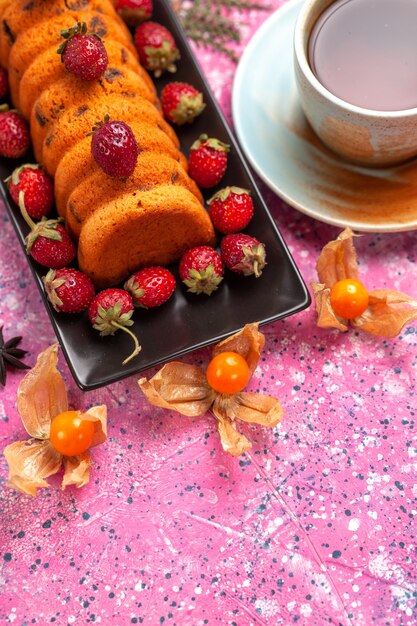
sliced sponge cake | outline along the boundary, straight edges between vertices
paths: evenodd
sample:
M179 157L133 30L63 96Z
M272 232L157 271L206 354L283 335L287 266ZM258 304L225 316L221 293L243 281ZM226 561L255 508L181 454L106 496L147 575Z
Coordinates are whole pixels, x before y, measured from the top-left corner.
M18 37L10 52L9 63L9 74L10 90L16 106L19 92L19 85L24 73L34 58L52 46L56 46L57 50L62 40L61 31L74 26L77 22L76 15L62 14L41 22L21 33ZM134 53L134 47L132 41L118 21L113 20L106 16L99 16L91 10L85 10L84 18L89 32L99 35L106 39L118 41L124 45Z
M90 137L85 137L64 153L64 157L60 161L55 174L55 195L57 210L65 220L68 200L71 194L86 178L95 173L102 170L92 157ZM140 152L150 151L150 152L169 156L174 159L187 171L188 165L186 158L177 148L172 141L162 130L147 122L134 121L129 124L135 136Z
M99 210L104 205L130 193L133 205L138 192L151 190L161 185L168 186L173 186L173 192L178 187L182 187L188 190L201 202L202 198L201 193L194 181L188 177L186 172L178 162L168 156L147 151L140 154L134 171L127 181L109 178L100 168L80 183L74 190L69 197L66 214L66 221L70 234L78 238L84 223L92 213ZM86 202L86 198L90 198L90 202Z
M66 70L54 45L35 57L31 64L26 69L19 83L19 93L14 95L14 103L26 118L30 118L31 112L35 102L45 90L49 88L55 83L66 77L73 78ZM109 60L109 66L99 83L103 85L103 89L117 81L121 75L133 72L143 82L142 95L153 102L157 103L155 88L146 71L138 72L137 60L134 54L122 43L112 40L106 40L105 45Z
M42 23L63 15L69 25L78 21L87 21L86 16L90 11L94 12L95 23L92 24L98 34L103 33L102 23L105 16L111 17L125 33L126 42L129 43L129 32L124 23L114 11L113 3L109 0L14 0L5 6L2 17L0 44L0 64L7 68L9 64L9 56L12 48L18 37L34 26L38 26Z
M145 120L161 129L179 146L175 133L156 108L148 101L139 97L128 97L114 94L98 99L86 100L83 94L75 94L71 101L56 119L53 124L49 125L50 109L46 90L33 108L31 120L31 132L34 150L37 160L43 164L50 175L54 176L59 162L69 148L89 133L96 122L103 120L107 113L111 119L119 119L128 123L134 120ZM49 132L45 136L44 127L47 126Z
M214 235L212 225L208 215L194 195L186 189L169 185L161 185L149 191L140 192L132 199L131 194L123 196L94 212L83 225L79 241L78 256L81 270L88 274L95 284L101 288L116 284L123 280L133 271L139 267L156 264L166 265L178 260L185 251L204 242L208 245L214 243Z
M0 61L8 66L13 98L30 122L35 157L55 179L56 202L59 213L65 217L70 231L78 241L78 264L100 288L117 284L139 267L156 264L165 265L178 260L190 246L214 244L214 230L208 214L201 202L201 193L187 172L186 158L179 152L179 141L173 129L162 116L154 85L146 72L139 64L131 35L108 0L17 0L6 5L0 0L0 11L3 15L0 31ZM92 156L90 131L96 122L103 121L106 115L129 124L135 136L139 150L137 164L131 176L122 180L110 177L103 172ZM61 40L61 31L78 22L85 21L90 31L103 37L109 59L108 68L98 81L85 82L67 73L56 51Z

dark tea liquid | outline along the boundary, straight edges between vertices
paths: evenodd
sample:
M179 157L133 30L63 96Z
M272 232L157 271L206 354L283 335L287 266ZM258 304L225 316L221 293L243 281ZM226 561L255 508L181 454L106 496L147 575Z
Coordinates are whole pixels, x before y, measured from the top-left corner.
M417 0L337 0L324 11L317 21L312 31L309 42L309 63L319 82L332 93L347 102L368 109L385 111L402 110L417 107Z

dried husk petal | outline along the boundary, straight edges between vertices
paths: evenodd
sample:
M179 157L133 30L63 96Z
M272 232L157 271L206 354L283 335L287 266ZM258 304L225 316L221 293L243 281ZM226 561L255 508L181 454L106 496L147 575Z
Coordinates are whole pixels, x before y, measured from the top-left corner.
M264 335L259 331L257 322L245 325L243 329L215 345L212 352L213 357L222 352L229 351L235 352L239 354L245 359L248 364L251 377L256 368L265 343Z
M80 455L73 457L63 457L64 470L64 474L62 482L62 489L64 490L67 486L74 485L78 488L85 486L89 482L90 476L90 467L92 464L92 460L88 451Z
M9 473L8 486L31 496L35 496L37 488L48 487L48 484L45 479L59 471L62 461L62 456L53 449L49 441L45 440L41 441L31 439L27 441L12 443L4 449L4 454L9 467Z
M163 366L152 379L141 378L138 382L140 388L150 403L156 406L176 411L184 415L193 417L202 415L209 409L214 400L215 392L209 387L204 373L196 366L179 362L172 362Z
M233 456L239 456L243 454L252 447L252 445L245 436L236 429L235 422L226 416L222 415L218 410L215 411L213 405L213 411L217 418L217 426L223 450Z
M105 442L107 438L107 409L106 405L102 405L91 407L87 412L79 414L82 420L90 421L94 423L94 433L92 442L90 448L101 444Z
M205 374L199 367L176 362L166 364L150 381L142 377L137 383L151 404L176 411L188 416L200 416L210 408L217 419L218 430L223 449L234 456L240 456L253 446L247 438L236 429L235 419L269 427L273 427L282 420L283 410L279 401L273 397L254 393L244 393L229 395L219 394L208 385ZM213 356L226 351L238 352L247 361L251 375L258 363L265 341L263 334L258 331L258 323L246 325L241 331L219 343L213 349Z
M45 439L49 437L51 419L58 414L68 410L67 393L63 379L56 366L58 358L58 344L54 344L39 354L36 365L26 375L19 384L17 396L17 408L25 428L30 436L37 439Z
M236 404L234 408L234 412L235 418L241 421L257 424L267 427L272 428L281 422L284 412L281 404L279 400L271 396L249 392L243 392L236 395Z
M356 253L353 243L353 237L358 236L354 234L350 227L341 232L336 240L330 241L322 250L317 261L317 271L319 282L324 284L328 288L332 288L333 285L340 280L347 278L358 280L358 269Z
M315 302L315 307L317 314L317 325L322 328L336 328L342 331L347 331L348 329L347 321L340 318L335 314L330 302L330 289L322 283L311 282L311 286L313 290Z
M218 421L218 429L220 436L223 449L234 456L238 456L244 453L247 449L251 448L251 444L244 435L238 432L236 428L235 421L237 419L243 422L258 424L268 427L273 427L279 423L283 416L283 410L279 401L273 397L254 393L243 392L229 396L218 394L213 404L212 411Z
M417 301L406 294L394 290L384 289L380 289L369 292L369 302L368 307L362 315L352 320L352 325L357 328L374 335L390 338L397 336L405 325L410 322L417 319Z

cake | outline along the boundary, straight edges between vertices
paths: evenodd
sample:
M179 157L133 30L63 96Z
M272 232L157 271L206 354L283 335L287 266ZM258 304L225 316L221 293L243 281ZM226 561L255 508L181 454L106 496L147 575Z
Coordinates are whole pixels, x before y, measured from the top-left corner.
M53 46L40 54L34 59L24 72L19 84L18 93L14 92L14 101L25 117L29 118L34 104L41 94L45 90L61 79L76 79L68 74L57 53L57 47ZM140 74L137 70L137 62L132 52L122 43L115 41L107 41L106 48L109 60L109 66L103 77L99 82L104 89L109 85L121 82L120 76L133 76L142 81L142 95L157 104L155 87L144 69Z
M50 119L43 117L44 110L43 106L48 99L46 90L37 101L32 109L31 120L31 133L33 148L37 161L43 164L49 175L54 176L60 160L68 149L92 130L92 128L97 121L102 121L107 114L114 120L120 119L129 124L136 119L144 119L162 130L171 138L175 145L179 148L179 143L174 131L164 119L158 109L145 99L133 96L112 94L89 100L82 93L74 95L71 101L50 124Z
M0 63L4 68L9 66L9 55L16 40L20 35L34 26L60 16L65 15L67 19L67 27L78 21L87 21L86 16L92 10L96 21L96 30L97 34L103 33L103 18L107 16L113 19L115 14L113 3L109 0L14 0L4 3L5 7L2 17L2 22L0 48ZM126 45L133 47L129 31L122 20L118 20L119 27L125 32ZM48 39L50 46L55 42Z
M115 201L121 196L131 195L133 205L138 191L148 191L160 185L171 186L175 188L179 186L189 190L201 202L201 193L195 183L190 179L182 166L174 159L165 155L146 151L140 154L134 171L127 181L120 180L115 181L108 177L104 182L99 169L86 178L73 190L68 199L66 215L66 221L69 232L73 237L78 238L83 224L91 214L110 202Z
M187 161L179 150L179 141L173 129L162 116L154 85L145 70L140 66L130 33L109 0L16 0L7 3L0 0L0 63L9 69L12 101L30 122L32 142L36 159L55 180L56 203L59 214L66 219L68 230L78 241L79 265L100 288L117 284L140 267L157 264L164 265L176 261L191 246L214 244L214 231L199 190L187 173ZM139 148L138 160L133 174L125 180L110 178L94 161L91 151L91 137L87 136L96 122L104 120L105 115L130 124ZM80 21L87 22L89 31L102 36L109 60L108 68L99 80L89 83L69 74L56 51L62 41L61 32Z
M59 119L68 113L68 122L73 130L73 119L83 117L90 120L88 127L80 123L80 127L86 130L84 134L90 132L95 122L103 119L103 117L94 117L98 105L108 101L103 96L117 95L123 97L126 102L138 101L142 108L147 106L144 100L151 101L156 97L151 94L140 77L131 70L118 70L116 76L114 68L108 68L100 80L87 83L74 76L68 75L58 80L42 92L32 108L31 124L33 141L36 146L41 146L54 128L55 123L59 123ZM154 106L148 105L153 120L166 124L161 115ZM80 138L79 129L74 126L73 138Z
M79 241L78 254L80 269L88 275L98 287L104 287L109 284L117 284L138 267L157 265L166 265L177 261L186 250L205 241L209 244L213 243L213 229L207 214L201 211L201 204L191 192L181 186L157 185L151 190L128 194L110 202L93 212L83 224Z
M51 48L56 52L62 40L61 31L75 26L79 20L86 21L88 32L96 34L121 43L134 53L134 46L128 33L116 22L102 15L98 17L94 11L85 9L81 17L77 18L76 14L69 15L61 14L40 22L20 33L10 51L8 62L10 88L13 100L16 106L20 105L16 100L20 82L25 71L34 59L47 48ZM60 62L59 54L56 54L58 62ZM6 11L6 17L9 10Z
M64 153L64 157L59 162L55 175L55 199L58 212L65 220L67 203L70 195L82 182L95 172L102 172L99 166L91 156L90 146L91 142L91 137L85 137ZM175 159L185 170L189 166L185 157L167 135L157 127L146 122L139 122L133 121L130 126L135 136L140 152L145 151L167 155Z
M0 19L2 19L3 15L7 8L11 5L13 0L0 0Z

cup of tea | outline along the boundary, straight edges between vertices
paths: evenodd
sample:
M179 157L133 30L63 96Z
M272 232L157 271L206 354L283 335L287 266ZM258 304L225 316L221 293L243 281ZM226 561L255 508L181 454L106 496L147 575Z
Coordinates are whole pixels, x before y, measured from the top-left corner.
M305 0L296 23L294 41L295 76L302 107L310 124L322 142L339 155L352 162L368 166L387 166L397 164L417 155L417 1L411 0Z

